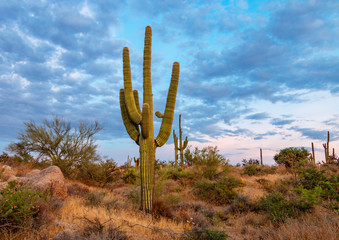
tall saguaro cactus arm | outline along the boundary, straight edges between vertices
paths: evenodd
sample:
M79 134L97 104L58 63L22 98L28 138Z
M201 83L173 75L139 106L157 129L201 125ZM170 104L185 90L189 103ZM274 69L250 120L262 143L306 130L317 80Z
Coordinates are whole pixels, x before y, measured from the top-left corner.
M159 133L155 140L158 147L160 147L164 145L168 139L171 133L172 126L174 113L176 98L177 90L179 79L179 67L180 67L178 62L174 62L173 64L171 81L167 98L166 106L165 111L163 115L162 122Z
M121 113L123 121L125 127L127 132L132 139L138 144L140 132L138 127L139 126L134 123L133 123L129 117L125 101L125 96L124 89L120 89L120 105Z
M139 124L141 120L141 115L136 104L135 98L135 94L133 93L132 88L131 73L130 68L129 51L127 47L126 46L123 50L123 65L124 81L125 99L127 111L129 115L131 120L136 124Z

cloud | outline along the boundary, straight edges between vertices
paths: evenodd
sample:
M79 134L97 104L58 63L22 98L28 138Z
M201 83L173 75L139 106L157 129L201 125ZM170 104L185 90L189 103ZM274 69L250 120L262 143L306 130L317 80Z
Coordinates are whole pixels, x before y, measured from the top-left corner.
M320 140L325 141L327 140L327 131L318 130L310 128L295 127L291 127L290 130L293 130L297 132L301 133L302 136L312 139ZM336 131L335 130L334 138L333 136L332 140L336 140L339 139L338 137L335 137L338 135Z
M260 113L251 114L246 116L245 119L256 120L261 120L269 118L269 114L268 114L264 112L260 112Z
M271 120L271 124L276 126L280 126L289 125L294 122L295 122L295 120L287 119L277 118L275 118Z

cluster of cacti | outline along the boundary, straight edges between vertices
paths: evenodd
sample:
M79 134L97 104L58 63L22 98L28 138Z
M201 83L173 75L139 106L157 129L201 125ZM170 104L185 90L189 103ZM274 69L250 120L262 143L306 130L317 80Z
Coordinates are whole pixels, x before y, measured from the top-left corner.
M139 145L140 157L141 194L141 208L147 212L152 212L153 203L154 183L155 149L164 145L170 136L172 126L179 76L179 63L174 61L173 65L171 81L168 93L164 115L156 111L156 117L162 118L162 122L158 136L154 138L153 113L153 97L151 81L151 51L152 29L148 26L145 31L144 55L143 64L143 102L142 109L140 109L138 95L138 90L132 90L131 72L130 69L129 51L126 46L123 50L123 63L124 89L120 89L120 105L122 117L125 127L130 137Z
M187 147L188 143L187 135L183 143L182 139L182 135L181 120L181 113L179 116L179 141L178 143L178 138L175 133L175 130L173 130L174 145L175 153L175 166L179 165L178 164L178 150L180 153L180 164L181 166L184 165L184 156L183 152L186 147Z

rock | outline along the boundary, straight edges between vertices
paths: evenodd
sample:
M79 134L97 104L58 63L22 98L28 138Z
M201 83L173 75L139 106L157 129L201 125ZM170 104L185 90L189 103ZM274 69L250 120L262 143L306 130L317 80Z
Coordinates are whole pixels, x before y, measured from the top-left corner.
M8 182L0 182L0 191L6 188L8 184Z
M64 177L59 167L55 166L51 166L34 174L28 174L28 176L20 178L23 184L29 185L33 189L50 195L52 199L64 200L67 196L67 188L66 186Z
M3 181L7 181L10 177L15 175L14 172L11 167L7 165L3 165L1 169L0 170L4 169L4 170L1 175L1 180Z
M38 169L33 169L33 170L29 172L29 173L25 175L25 177L30 178L40 173L42 171Z
M8 182L15 181L19 180L17 179L19 178L14 175L10 177L7 181Z

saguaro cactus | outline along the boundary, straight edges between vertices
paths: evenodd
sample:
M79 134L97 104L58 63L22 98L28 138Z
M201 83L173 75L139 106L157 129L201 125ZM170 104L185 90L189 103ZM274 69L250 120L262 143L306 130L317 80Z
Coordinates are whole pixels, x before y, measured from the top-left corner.
M182 140L182 136L181 119L181 113L179 116L179 141L178 143L178 138L175 133L175 130L173 130L174 145L175 151L175 166L179 165L178 164L178 150L180 153L180 165L182 165L184 164L184 160L183 153L184 150L187 146L188 142L187 135L184 142Z
M316 163L315 160L315 153L314 148L314 144L312 141L311 145L312 149L312 163L315 164Z
M132 90L131 72L130 69L129 50L126 46L123 50L123 63L124 85L124 89L120 89L120 105L122 117L125 127L130 137L139 145L140 159L141 193L141 208L147 212L152 212L154 185L154 176L155 154L156 148L164 145L170 136L172 126L179 76L179 63L174 61L173 65L171 81L168 93L164 115L157 111L155 115L162 119L162 123L157 138L154 137L153 116L153 97L151 81L151 45L152 31L151 27L147 26L145 32L144 54L143 65L143 102L142 109L140 109L138 95L138 90Z
M330 160L329 155L329 150L330 134L328 130L327 135L327 143L324 143L323 145L325 153L325 162L328 163L329 163Z

